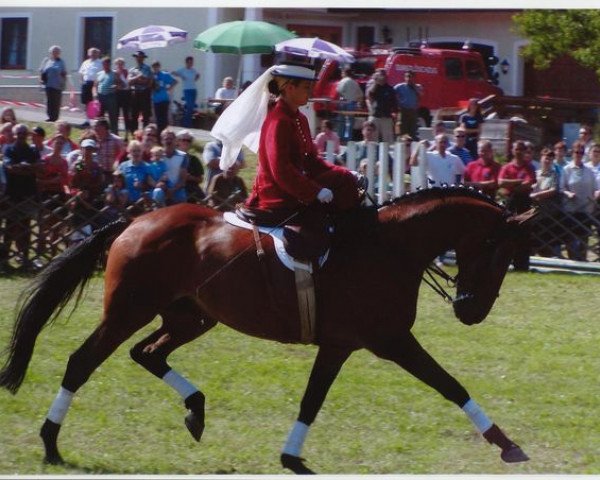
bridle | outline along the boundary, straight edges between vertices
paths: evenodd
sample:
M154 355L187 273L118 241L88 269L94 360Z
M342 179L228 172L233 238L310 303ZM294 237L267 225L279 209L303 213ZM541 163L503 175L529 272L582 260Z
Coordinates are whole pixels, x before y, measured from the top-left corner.
M446 291L444 286L440 283L436 277L437 276L446 282L446 288L454 288L457 282L458 274L455 276L451 276L444 270L433 263L431 263L426 268L423 276L423 280L433 291L439 295L448 303L452 303L456 300Z

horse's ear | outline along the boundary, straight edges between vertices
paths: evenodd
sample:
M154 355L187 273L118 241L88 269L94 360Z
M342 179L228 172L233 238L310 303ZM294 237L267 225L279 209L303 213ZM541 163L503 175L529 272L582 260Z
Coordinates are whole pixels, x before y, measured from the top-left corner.
M539 208L535 207L519 214L514 214L506 218L506 222L509 224L516 224L522 226L529 224L532 220L540 214Z

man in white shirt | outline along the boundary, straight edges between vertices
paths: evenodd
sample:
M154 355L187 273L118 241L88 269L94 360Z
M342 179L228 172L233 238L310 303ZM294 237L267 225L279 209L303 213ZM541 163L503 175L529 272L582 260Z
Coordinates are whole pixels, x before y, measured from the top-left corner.
M438 187L447 184L449 185L461 183L463 174L465 170L465 166L459 157L447 151L449 140L447 134L438 134L435 138L437 148L433 151L426 151L427 169L428 182L430 187ZM417 149L410 159L410 166L418 166L419 162L419 149ZM426 149L428 141L424 140L419 143L424 144Z
M336 86L336 90L342 102L338 105L338 110L342 110L353 111L357 110L364 99L364 94L357 81L353 77L353 73L351 67L347 66L342 70L342 78ZM354 124L354 118L349 115L342 115L341 120L338 124L338 136L344 141L351 140L353 136Z
M100 56L100 49L93 47L88 49L88 57L81 65L79 69L79 73L81 76L81 102L84 106L84 110L86 117L86 122L84 122L83 126L90 126L90 119L87 114L87 106L93 99L92 89L98 73L103 70L102 63Z

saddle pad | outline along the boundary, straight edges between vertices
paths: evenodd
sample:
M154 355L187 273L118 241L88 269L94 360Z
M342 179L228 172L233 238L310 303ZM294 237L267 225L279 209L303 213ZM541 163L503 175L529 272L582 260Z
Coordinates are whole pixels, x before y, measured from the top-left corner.
M293 271L296 269L303 269L313 274L311 262L302 262L297 260L292 257L285 251L283 239L283 227L263 227L259 226L258 229L259 233L270 235L273 240L276 253L281 262L289 269ZM225 212L223 215L224 220L228 223L235 226L250 230L252 230L253 225L240 219L234 212ZM327 250L324 255L319 258L319 267L322 267L325 263L329 254L329 250Z

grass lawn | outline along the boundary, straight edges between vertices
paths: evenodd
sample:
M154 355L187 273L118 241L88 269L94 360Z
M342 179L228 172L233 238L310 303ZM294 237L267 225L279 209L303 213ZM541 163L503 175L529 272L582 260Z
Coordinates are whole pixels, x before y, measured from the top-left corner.
M598 322L598 281L596 277L511 273L507 278L496 306L484 324L468 327L456 321L449 306L426 287L422 289L415 333L432 355L460 380L484 409L532 459L525 464L507 465L500 460L497 448L486 444L460 410L392 364L380 360L365 351L355 353L345 365L309 435L303 454L310 467L323 474L600 474L600 394L597 374L600 370L600 326ZM246 337L220 325L199 340L178 350L171 358L174 367L198 385L207 396L207 425L201 444L195 443L183 425L184 408L177 394L129 360L128 349L148 331L140 332L108 359L77 394L62 429L59 446L68 466L43 466L43 449L37 434L60 383L69 354L78 347L95 326L101 310L102 277L93 279L85 301L68 322L63 317L41 334L24 384L16 396L0 390L0 475L19 474L282 474L278 456L295 416L317 348L283 345ZM6 345L12 325L12 308L27 279L0 279L0 346Z

